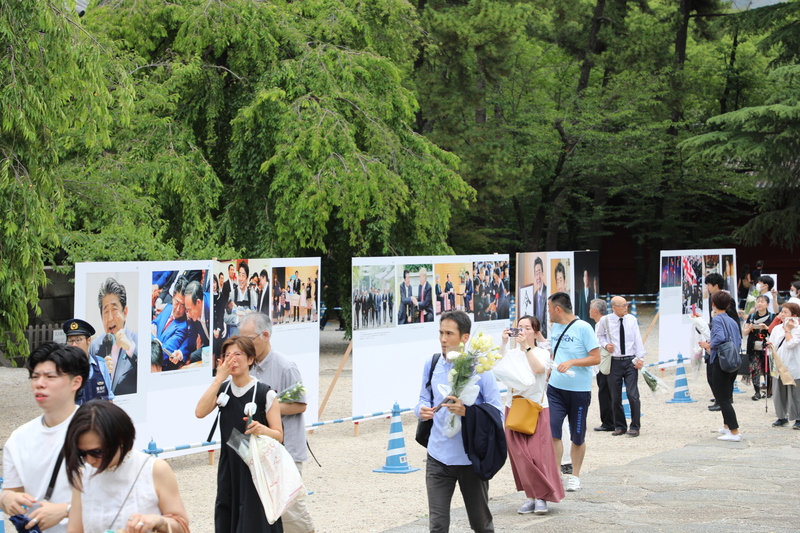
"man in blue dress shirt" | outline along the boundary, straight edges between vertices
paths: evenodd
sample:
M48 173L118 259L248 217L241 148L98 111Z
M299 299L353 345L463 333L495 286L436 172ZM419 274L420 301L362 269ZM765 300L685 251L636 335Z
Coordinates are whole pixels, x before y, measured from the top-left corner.
M478 477L464 448L461 431L449 438L443 432L447 411L462 417L467 413L465 403L453 396L443 396L439 385L447 386L449 373L453 366L445 357L449 351L458 351L461 343L466 344L470 336L471 320L464 311L448 311L441 315L439 333L442 356L437 359L431 379L430 390L427 386L433 358L429 359L424 368L420 400L414 412L422 420L434 420L428 444L428 454L426 470L426 481L431 532L448 532L450 523L450 504L457 482L463 497L471 528L477 532L494 532L493 521L488 504L488 481L483 481ZM481 374L478 383L481 390L474 404L488 403L502 413L501 399L494 375L490 370ZM439 409L434 408L448 400L453 400Z

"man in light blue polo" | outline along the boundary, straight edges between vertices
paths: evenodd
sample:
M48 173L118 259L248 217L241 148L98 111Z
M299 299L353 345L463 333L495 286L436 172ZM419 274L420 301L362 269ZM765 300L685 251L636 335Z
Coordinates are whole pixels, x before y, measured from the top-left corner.
M569 295L563 292L556 292L548 298L548 309L553 325L551 331L550 341L554 351L554 361L557 366L551 373L547 394L550 407L550 422L556 457L561 457L563 452L562 435L563 419L568 416L570 430L573 473L567 477L566 490L570 493L581 489L579 476L585 452L586 421L591 398L593 371L591 367L600 363L600 350L594 328L574 315Z

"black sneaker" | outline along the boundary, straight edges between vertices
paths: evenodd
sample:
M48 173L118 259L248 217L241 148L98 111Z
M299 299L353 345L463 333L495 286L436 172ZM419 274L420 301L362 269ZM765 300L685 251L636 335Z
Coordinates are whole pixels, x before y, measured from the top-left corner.
M721 407L716 403L713 404L708 406L708 410L711 411L721 411Z
M561 473L564 475L571 475L573 471L573 468L571 463L569 464L565 464L561 465Z
M795 424L791 427L796 430L800 430L800 420L796 420Z
M788 420L786 419L777 419L772 425L772 426L777 427L782 427L788 424Z

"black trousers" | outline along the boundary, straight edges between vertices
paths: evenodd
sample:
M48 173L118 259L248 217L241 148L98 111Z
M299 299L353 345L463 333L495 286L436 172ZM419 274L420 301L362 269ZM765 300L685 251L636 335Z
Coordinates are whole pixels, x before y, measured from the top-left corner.
M479 533L494 533L493 520L488 504L488 481L483 481L477 477L472 465L445 465L428 455L426 466L426 484L429 508L429 524L431 533L448 533L450 525L450 506L457 482L463 498L471 529Z
M601 426L608 428L615 428L612 408L612 404L608 381L608 376L600 372L596 375L596 379L598 386L598 400L600 412Z
M732 405L732 400L733 386L737 376L737 372L729 373L725 372L721 369L718 356L710 366L712 369L712 390L718 405L720 406L724 423L731 430L739 429L735 411Z
M612 409L615 429L628 429L627 423L622 402L622 384L624 379L631 412L630 430L640 430L640 399L638 389L638 370L633 366L633 357L623 357L619 358L613 357L608 380L612 404Z

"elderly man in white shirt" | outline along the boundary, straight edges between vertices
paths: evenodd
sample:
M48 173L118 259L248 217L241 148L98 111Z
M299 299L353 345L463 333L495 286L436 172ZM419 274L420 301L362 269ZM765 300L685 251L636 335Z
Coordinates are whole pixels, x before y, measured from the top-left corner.
M597 336L600 345L612 354L611 370L608 376L608 384L611 396L613 417L615 428L611 435L618 436L626 433L631 437L638 437L640 430L640 399L638 389L638 372L643 366L643 359L646 354L636 318L627 313L627 302L622 296L615 296L611 301L613 313L598 325ZM622 403L622 385L624 379L631 412L631 423L628 427Z

